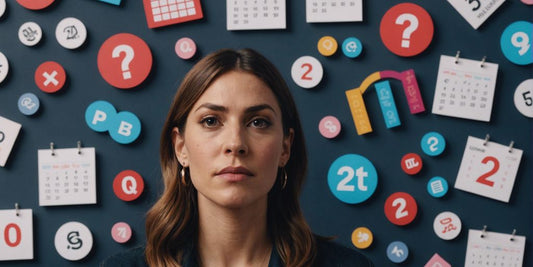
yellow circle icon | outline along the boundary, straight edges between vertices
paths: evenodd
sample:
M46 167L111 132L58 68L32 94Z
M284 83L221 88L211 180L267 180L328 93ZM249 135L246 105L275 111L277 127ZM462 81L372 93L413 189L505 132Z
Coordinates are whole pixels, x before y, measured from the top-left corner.
M318 42L317 46L319 53L323 55L324 56L330 56L334 54L337 50L338 46L337 42L333 37L329 36L323 36Z
M357 227L352 233L351 239L354 246L360 249L365 249L369 247L372 244L373 240L373 235L371 231L368 228L364 227Z

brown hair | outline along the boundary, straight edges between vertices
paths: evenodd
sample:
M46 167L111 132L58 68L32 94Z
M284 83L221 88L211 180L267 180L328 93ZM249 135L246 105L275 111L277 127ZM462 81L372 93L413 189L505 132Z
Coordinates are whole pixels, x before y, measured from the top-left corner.
M151 266L180 266L183 259L183 250L197 238L198 229L197 192L190 180L184 184L180 174L183 168L179 163L174 152L172 137L172 131L175 126L184 133L187 116L195 103L211 84L220 76L230 71L242 71L253 74L267 84L274 94L281 109L284 134L288 135L291 128L295 132L289 160L284 168L288 178L284 189L282 185L285 175L282 170L278 170L278 180L269 193L268 200L267 223L268 233L285 266L310 266L314 260L316 246L313 235L305 220L299 205L299 197L307 169L307 157L303 133L296 106L289 89L282 76L272 63L260 54L250 49L235 50L223 49L208 55L197 63L186 75L175 96L163 128L160 144L160 156L164 187L162 196L147 213L146 224L147 243L145 252L147 263Z

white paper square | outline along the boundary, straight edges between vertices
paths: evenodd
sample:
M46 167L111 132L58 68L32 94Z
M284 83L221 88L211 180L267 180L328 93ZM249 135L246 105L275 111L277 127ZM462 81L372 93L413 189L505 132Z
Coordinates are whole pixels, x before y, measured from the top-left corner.
M21 128L21 124L10 120L0 116L0 167L4 167L10 154L18 135Z
M465 260L465 267L507 266L522 266L526 238L523 236L499 233L487 231L482 236L482 231L470 229L468 235L468 241Z
M498 64L484 62L481 68L482 62L463 58L459 58L455 64L455 57L441 55L433 104L432 113L441 115L490 122L498 70Z
M502 4L506 0L447 0L468 22L475 30L486 21Z
M286 4L285 0L269 0L253 1L231 0L227 0L227 30L253 30L276 29L286 29Z
M19 209L19 216L16 215L16 210L12 209L10 210L0 210L0 261L11 260L24 260L33 259L34 255L33 250L33 228L32 209ZM7 237L4 235L8 233Z
M65 205L88 204L96 204L96 188L95 165L95 148L81 148L81 154L78 154L78 148L70 148L68 149L54 149L54 156L50 149L46 149L38 150L39 193L39 206L46 206Z
M358 22L363 21L363 13L362 0L306 0L306 23L329 22Z
M455 184L455 188L483 196L505 202L509 202L523 151L514 147L509 153L509 146L505 146L500 144L469 136L467 142Z

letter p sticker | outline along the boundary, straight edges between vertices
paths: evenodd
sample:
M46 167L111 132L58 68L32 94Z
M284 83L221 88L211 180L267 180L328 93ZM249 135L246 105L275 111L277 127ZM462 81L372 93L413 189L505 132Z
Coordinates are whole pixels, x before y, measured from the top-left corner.
M116 116L116 111L113 105L106 101L100 100L92 103L86 110L85 117L87 125L93 130L99 132L103 132L107 131L110 127L111 119Z

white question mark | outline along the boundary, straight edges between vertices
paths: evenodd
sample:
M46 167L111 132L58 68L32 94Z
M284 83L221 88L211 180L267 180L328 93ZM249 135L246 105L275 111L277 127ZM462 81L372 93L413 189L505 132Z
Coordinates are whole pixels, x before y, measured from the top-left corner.
M521 49L518 52L520 56L524 55L530 48L529 39L528 35L524 32L517 32L512 35L511 39L512 45ZM520 41L518 40L520 37Z
M122 182L121 184L123 192L129 195L136 194L137 194L137 183L134 177L130 176L129 176L122 178ZM129 185L128 186L128 181L131 184Z
M113 49L112 53L112 57L114 58L118 58L122 52L126 54L122 61L121 65L121 69L123 72L123 79L126 80L131 78L131 73L129 70L129 65L130 63L133 59L135 54L133 49L132 47L128 45L122 44L123 45L119 45Z
M438 138L434 137L430 137L427 141L427 143L429 146L430 151L435 152L438 148L436 147L438 144L439 143Z
M404 30L402 35L403 41L402 39L401 47L405 48L409 48L410 46L410 38L412 33L418 28L419 24L417 17L412 14L406 13L405 13L401 15L396 19L395 23L399 25L403 25L406 21L410 21L410 25L406 28Z

